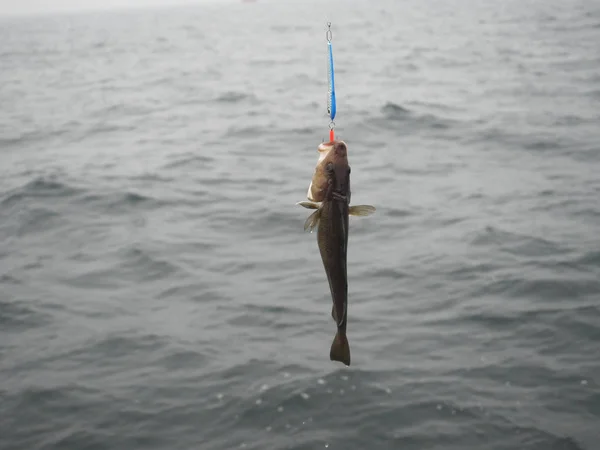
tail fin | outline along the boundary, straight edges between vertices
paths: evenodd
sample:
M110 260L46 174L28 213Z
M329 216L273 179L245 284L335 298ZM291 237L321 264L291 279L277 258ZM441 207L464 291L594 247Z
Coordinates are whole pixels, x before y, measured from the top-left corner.
M338 330L332 344L330 352L330 360L335 361L343 362L346 366L350 366L350 352L348 340L346 334L342 333Z

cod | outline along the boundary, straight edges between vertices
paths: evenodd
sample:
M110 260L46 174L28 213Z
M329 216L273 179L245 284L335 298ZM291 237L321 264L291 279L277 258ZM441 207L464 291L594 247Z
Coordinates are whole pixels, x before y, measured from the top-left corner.
M297 203L306 208L316 210L305 220L304 229L312 231L317 227L317 242L329 285L333 303L331 315L337 326L337 331L330 348L330 360L342 362L349 367L351 360L349 344L346 332L347 328L348 296L347 269L347 254L349 223L349 215L360 216L367 216L375 212L375 207L368 205L350 206L350 177L351 169L348 162L346 144L342 141L338 140L320 144L318 148L320 155L307 195L308 200Z

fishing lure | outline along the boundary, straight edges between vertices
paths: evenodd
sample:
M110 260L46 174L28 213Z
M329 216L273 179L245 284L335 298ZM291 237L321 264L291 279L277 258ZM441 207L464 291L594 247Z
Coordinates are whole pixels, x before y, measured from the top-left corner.
M327 23L328 28L326 35L328 50L328 87L327 110L331 121L329 126L330 128L330 141L334 141L335 137L334 129L335 125L334 120L336 113L336 99L334 79L334 66L333 61L332 46L331 42L332 38L331 26L331 22Z

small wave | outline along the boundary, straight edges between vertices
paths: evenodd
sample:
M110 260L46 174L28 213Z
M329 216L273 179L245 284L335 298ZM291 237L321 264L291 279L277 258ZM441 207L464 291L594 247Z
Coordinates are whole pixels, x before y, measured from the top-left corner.
M164 205L165 202L159 200L153 197L139 193L126 191L126 192L105 193L91 192L78 198L78 202L86 206L93 207L98 207L106 212L121 212L125 210L130 213L133 208L148 209L153 209Z
M387 118L392 119L402 119L410 115L412 113L407 109L394 103L388 102L383 106L381 110L383 114L385 114Z
M139 194L128 192L121 197L120 202L121 202L127 205L134 205L138 203L150 201L150 197L149 197Z
M197 350L181 350L168 354L157 361L157 364L166 369L171 373L175 373L178 371L187 371L190 366L202 366L207 360L207 356Z
M46 207L30 207L28 208L19 208L18 214L11 215L11 222L8 223L5 230L11 230L10 233L18 236L22 236L33 233L38 233L47 231L54 227L59 223L60 215L59 213Z
M439 117L433 114L428 113L424 114L418 114L410 110L392 102L387 102L381 109L385 122L404 122L408 124L417 124L428 128L441 129L446 129L450 127L448 120Z
M305 127L299 127L293 128L289 131L294 134L306 136L311 136L315 134L316 130L317 129L307 126L303 126Z
M206 168L206 165L214 162L214 159L211 157L200 155L182 155L177 157L177 159L164 165L163 168L168 169L173 169L178 168L183 166L187 167L196 168Z
M237 103L241 102L245 100L251 100L255 97L246 93L233 91L229 91L219 95L215 100L216 102L223 103Z
M408 104L414 105L418 107L426 108L436 110L441 110L449 112L454 112L460 109L456 107L432 101L413 101Z
M295 318L296 314L305 314L305 311L295 308L277 308L266 306L248 305L244 310L238 309L239 313L230 317L227 324L245 329L260 328L264 328L273 330L296 329L297 321ZM254 307L252 311L250 306Z
M519 256L528 256L528 257L557 255L566 253L570 250L556 243L543 238L515 233L499 229L488 225L485 229L477 233L471 240L471 245L480 246L499 246L504 252Z
M22 136L17 136L19 137L8 137L0 138L0 147L8 147L12 145L16 145L22 143L27 140Z
M8 147L11 146L16 146L33 142L46 141L52 138L57 138L64 135L70 131L68 128L64 127L53 129L45 129L26 131L16 131L12 129L7 130L4 137L0 138L0 148L4 146Z
M3 274L1 275L0 276L0 284L6 284L17 285L21 284L21 281L11 275L7 274ZM4 257L0 254L0 258Z
M548 140L534 140L523 144L523 148L528 150L541 151L559 149L565 147L555 140Z
M266 135L265 134L268 130L263 126L245 126L240 127L230 127L224 135L224 137L245 138L255 138Z
M173 286L167 288L157 294L157 299L171 299L179 297L184 298L188 301L205 304L209 302L218 302L223 305L227 301L227 297L220 293L214 290L207 289L206 286L200 283L191 283L189 284L180 284Z
M595 280L575 280L567 278L561 280L559 276L552 278L544 278L531 276L530 278L516 277L508 277L488 284L477 295L493 294L506 296L510 298L536 298L542 300L559 300L583 298L589 295L593 295L600 291L600 282Z
M123 261L118 268L114 268L116 272L127 276L131 276L135 278L139 278L145 281L163 279L172 276L179 271L179 267L167 261L155 257L148 251L136 247L127 249L122 252ZM126 275L122 272L128 272Z
M302 229L303 223L305 219L301 218L294 214L293 213L283 212L267 209L256 213L254 216L255 222L253 226L256 230L271 230L274 225L283 229ZM268 231L260 231L261 236L263 232L268 235Z
M600 251L590 251L585 254L576 260L575 263L587 266L591 266L600 268Z
M46 316L36 311L22 302L1 301L0 304L0 329L13 329L36 328L44 324L48 321ZM2 283L2 279L4 276L0 277L0 283Z
M409 210L397 208L388 208L384 210L388 217L401 218L409 217L415 214L414 213L414 212Z
M81 190L51 177L47 178L42 177L38 177L23 186L8 192L0 202L1 205L5 206L9 206L14 204L25 198L67 197L78 194Z
M103 123L99 123L90 128L86 133L86 136L92 136L106 133L110 133L122 131L135 131L136 126L132 125L119 124Z
M161 336L152 334L144 335L125 335L109 336L99 341L86 345L86 353L92 356L95 352L101 358L108 358L114 361L115 358L129 358L134 352L145 350L155 351L164 347L168 344L168 340Z
M133 176L132 179L141 181L158 182L162 182L166 183L174 181L174 179L175 178L162 176L157 173L144 173L146 174L136 175L138 176Z
M410 276L408 273L390 268L381 268L377 269L373 269L366 271L364 275L369 279L383 278L385 279L400 280L410 278Z
M448 276L454 280L467 281L480 279L485 276L489 276L501 268L501 266L491 263L468 263L470 264L453 269L448 272Z

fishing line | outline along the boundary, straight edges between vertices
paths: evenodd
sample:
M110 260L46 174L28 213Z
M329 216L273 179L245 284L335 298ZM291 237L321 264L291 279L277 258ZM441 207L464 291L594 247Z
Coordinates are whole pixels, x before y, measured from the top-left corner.
M327 108L327 112L330 118L330 122L329 126L330 130L329 135L330 141L334 141L335 137L334 129L335 125L334 119L336 114L336 99L334 79L334 68L332 48L332 39L331 22L327 22L327 28L326 36L328 51L328 87Z

